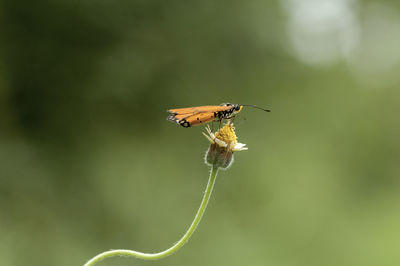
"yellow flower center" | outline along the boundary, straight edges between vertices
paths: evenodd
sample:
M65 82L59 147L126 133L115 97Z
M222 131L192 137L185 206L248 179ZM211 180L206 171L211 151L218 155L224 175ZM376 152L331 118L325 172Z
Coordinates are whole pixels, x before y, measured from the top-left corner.
M215 133L216 138L217 138L223 141L232 147L236 145L237 141L237 138L234 129L233 124L229 123L227 123L220 129Z

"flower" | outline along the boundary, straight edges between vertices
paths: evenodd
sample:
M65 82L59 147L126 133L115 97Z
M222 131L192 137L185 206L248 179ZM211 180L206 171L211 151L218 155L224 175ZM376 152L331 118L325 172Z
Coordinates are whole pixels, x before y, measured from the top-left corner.
M203 132L203 135L209 140L211 144L206 154L205 160L206 164L223 169L227 169L232 165L233 161L233 153L237 151L247 150L246 144L240 143L237 142L237 137L235 133L233 124L228 122L220 129L214 134L208 126L206 128L207 134Z

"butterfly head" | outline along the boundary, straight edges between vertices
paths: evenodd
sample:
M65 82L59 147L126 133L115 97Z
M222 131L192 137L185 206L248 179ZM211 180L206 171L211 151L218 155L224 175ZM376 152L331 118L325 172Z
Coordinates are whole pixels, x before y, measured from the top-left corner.
M226 106L231 108L227 111L225 118L229 118L234 116L242 110L243 106L238 104L224 103L220 105L222 106Z

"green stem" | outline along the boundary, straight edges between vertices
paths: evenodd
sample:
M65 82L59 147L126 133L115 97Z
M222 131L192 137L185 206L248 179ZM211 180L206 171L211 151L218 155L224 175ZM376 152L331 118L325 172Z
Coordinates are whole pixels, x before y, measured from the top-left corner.
M88 261L84 266L91 266L107 258L115 256L129 256L141 259L148 260L155 260L164 258L174 253L180 249L188 240L196 229L204 213L210 198L215 182L218 171L218 167L212 166L207 186L200 206L192 223L187 231L179 241L171 247L161 252L157 253L144 253L136 251L120 249L116 250L112 250L101 253L97 255Z

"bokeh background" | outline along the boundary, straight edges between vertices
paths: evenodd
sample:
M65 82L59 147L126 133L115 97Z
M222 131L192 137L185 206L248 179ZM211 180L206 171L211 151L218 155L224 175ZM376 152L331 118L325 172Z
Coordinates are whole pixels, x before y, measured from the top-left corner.
M167 108L217 104L225 102L255 104L272 109L271 114L248 108L241 112L235 122L239 141L248 144L249 151L237 153L232 169L220 173L209 207L199 227L187 245L176 254L161 261L151 262L122 258L109 259L98 265L210 265L339 266L400 265L400 122L400 2L396 0L327 0L231 1L91 0L27 1L3 0L0 6L1 39L0 66L0 265L80 265L99 252L117 248L127 248L147 252L164 250L179 239L190 224L201 201L209 170L202 160L209 142L202 136L203 127L185 129L165 120Z

